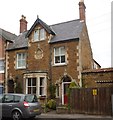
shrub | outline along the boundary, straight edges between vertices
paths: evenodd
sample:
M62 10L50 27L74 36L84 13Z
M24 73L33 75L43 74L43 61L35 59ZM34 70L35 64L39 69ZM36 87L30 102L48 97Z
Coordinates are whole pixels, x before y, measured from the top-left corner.
M46 107L48 107L50 109L56 110L56 101L52 99L50 99L47 103Z

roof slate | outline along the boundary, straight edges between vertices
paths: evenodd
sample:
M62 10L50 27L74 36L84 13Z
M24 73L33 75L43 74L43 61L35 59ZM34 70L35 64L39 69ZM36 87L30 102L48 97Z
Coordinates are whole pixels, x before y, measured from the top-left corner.
M65 22L63 23L57 24L50 26L55 32L56 36L54 36L52 40L49 42L52 43L64 41L75 39L80 37L80 34L82 30L83 24L83 23L79 21L81 20L74 20L72 21Z
M8 50L18 49L28 47L28 41L26 37L25 39L25 37L27 33L27 31L22 33L14 39L16 40L11 44L9 44Z
M9 49L8 50L18 49L21 48L28 47L28 40L27 38L30 34L34 28L38 23L42 25L47 31L49 33L53 35L53 38L48 42L51 43L62 42L62 41L66 42L64 41L76 39L80 37L80 34L82 30L83 26L83 22L82 22L78 19L79 20L74 20L66 22L61 23L48 26L48 25L38 18L34 23L30 29L29 31L24 32L20 35L15 38L15 42L14 43L9 45Z
M14 42L13 41L17 36L14 34L7 31L5 31L5 30L0 28L0 37L2 37L6 40L10 42Z

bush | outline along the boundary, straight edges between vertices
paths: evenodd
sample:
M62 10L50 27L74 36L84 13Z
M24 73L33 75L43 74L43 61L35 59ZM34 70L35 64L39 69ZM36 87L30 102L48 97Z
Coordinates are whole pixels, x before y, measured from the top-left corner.
M56 110L56 101L52 99L50 99L47 103L46 107L48 107L50 109Z

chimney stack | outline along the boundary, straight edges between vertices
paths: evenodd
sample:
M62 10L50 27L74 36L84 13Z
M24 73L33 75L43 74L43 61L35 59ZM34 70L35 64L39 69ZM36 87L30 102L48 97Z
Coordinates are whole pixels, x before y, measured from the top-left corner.
M86 19L85 12L86 7L84 3L84 0L80 0L79 5L79 17L81 21L85 22Z
M20 21L20 33L21 33L25 31L27 31L27 24L26 17L23 15L22 14Z

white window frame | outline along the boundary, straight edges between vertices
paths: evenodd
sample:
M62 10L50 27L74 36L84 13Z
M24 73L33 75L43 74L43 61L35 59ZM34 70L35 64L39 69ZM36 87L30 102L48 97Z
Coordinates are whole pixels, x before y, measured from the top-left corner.
M45 29L43 28L39 29L34 30L34 39L35 43L36 41L40 41L45 40L46 34Z
M33 77L26 78L26 94L28 94L28 87L31 87L29 86L28 85L28 79L31 78L29 79L36 78L36 86L30 86L32 87L36 87L36 94L38 97L42 97L45 96L46 98L47 94L47 80L46 76L41 75L43 76L38 75L40 76L35 75L37 76ZM42 86L40 86L40 78L43 78L44 82L43 86ZM40 95L40 88L42 88L43 87L44 90L42 95L41 93Z
M5 71L4 67L5 68L4 60L2 59L0 59L0 62L3 64L0 64L0 73L4 73Z
M19 69L25 69L26 68L26 53L17 53L16 68ZM21 55L21 58L19 58L19 55ZM21 65L19 67L19 61ZM23 58L23 54L25 57L25 58ZM23 64L24 61L24 66Z
M31 90L29 94L35 94L33 92L33 88L37 88L37 78L35 77L31 78L28 78L26 82L26 83L27 95L28 93L28 89L31 88ZM34 87L33 83L33 80L36 79L36 85ZM31 79L30 87L28 84L28 80Z
M64 46L62 47L58 47L54 48L54 65L65 65L66 63L66 50ZM55 61L56 57L59 57L60 58L58 63L56 63L56 59ZM64 55L65 59L65 62L62 62L62 58ZM63 48L65 50L63 54L61 50ZM56 55L56 48L58 51L58 55Z
M39 86L38 95L41 96L46 96L46 92L45 87L46 89L45 85L46 85L45 81L46 81L45 77L41 77L39 77ZM41 78L42 78L43 82L42 86L41 84ZM41 95L40 92L41 94L41 89L43 89L43 91Z

